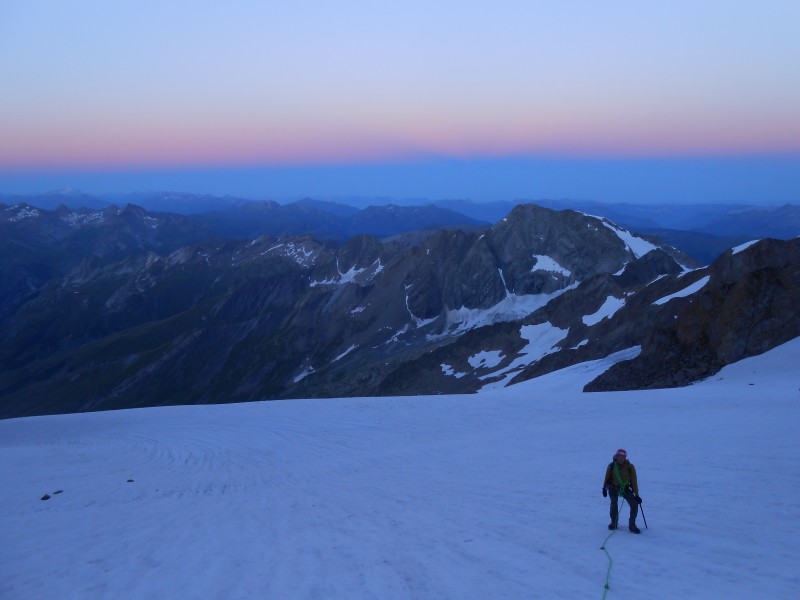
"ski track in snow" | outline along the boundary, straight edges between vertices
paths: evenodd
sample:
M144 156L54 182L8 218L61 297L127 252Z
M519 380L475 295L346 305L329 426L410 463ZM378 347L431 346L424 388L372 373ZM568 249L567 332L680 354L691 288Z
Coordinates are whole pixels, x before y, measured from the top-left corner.
M599 547L607 535L608 501L600 496L604 470L615 448L625 447L637 468L648 526L639 537L621 530L606 543L614 560L608 598L796 598L800 587L795 563L800 553L800 472L796 430L800 415L800 338L768 354L729 367L706 382L676 390L583 394L580 367L504 389L471 396L283 401L223 406L170 407L0 421L0 532L0 595L3 599L104 598L446 599L601 598L608 562Z

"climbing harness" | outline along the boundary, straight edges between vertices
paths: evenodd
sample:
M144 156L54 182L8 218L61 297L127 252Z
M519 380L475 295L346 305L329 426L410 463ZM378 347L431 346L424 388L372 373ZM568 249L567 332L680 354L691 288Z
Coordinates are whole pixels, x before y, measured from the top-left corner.
M625 490L630 483L630 481L623 481L621 475L619 471L617 462L615 460L613 463L613 469L618 481L620 485L620 489Z

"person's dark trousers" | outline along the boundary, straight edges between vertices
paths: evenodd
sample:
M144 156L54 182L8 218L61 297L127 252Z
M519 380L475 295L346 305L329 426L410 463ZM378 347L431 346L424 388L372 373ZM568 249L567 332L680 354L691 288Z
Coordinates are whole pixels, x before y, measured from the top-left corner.
M618 502L619 488L609 487L610 507L610 512L611 522L618 525ZM630 488L625 490L624 498L630 506L629 526L635 525L635 521L638 514L638 504L632 491Z

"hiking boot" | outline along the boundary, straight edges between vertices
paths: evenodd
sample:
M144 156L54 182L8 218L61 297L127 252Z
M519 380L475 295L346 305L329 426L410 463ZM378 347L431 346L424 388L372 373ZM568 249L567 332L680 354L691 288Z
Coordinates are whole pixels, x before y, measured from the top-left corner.
M617 524L613 522L612 522L608 525L608 529L610 530L614 530L617 529Z
M641 530L634 524L630 525L629 526L629 531L636 534L640 534L641 532Z

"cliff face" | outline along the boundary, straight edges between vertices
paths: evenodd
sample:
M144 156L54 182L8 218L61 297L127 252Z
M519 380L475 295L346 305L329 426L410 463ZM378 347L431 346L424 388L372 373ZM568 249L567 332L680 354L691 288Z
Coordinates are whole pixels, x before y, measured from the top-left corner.
M715 373L725 365L749 356L757 355L800 335L800 238L787 241L763 240L740 252L727 251L702 273L707 282L699 291L685 298L676 298L661 306L642 322L642 326L647 332L642 341L642 353L634 360L618 364L589 385L587 390L641 389L684 385Z

